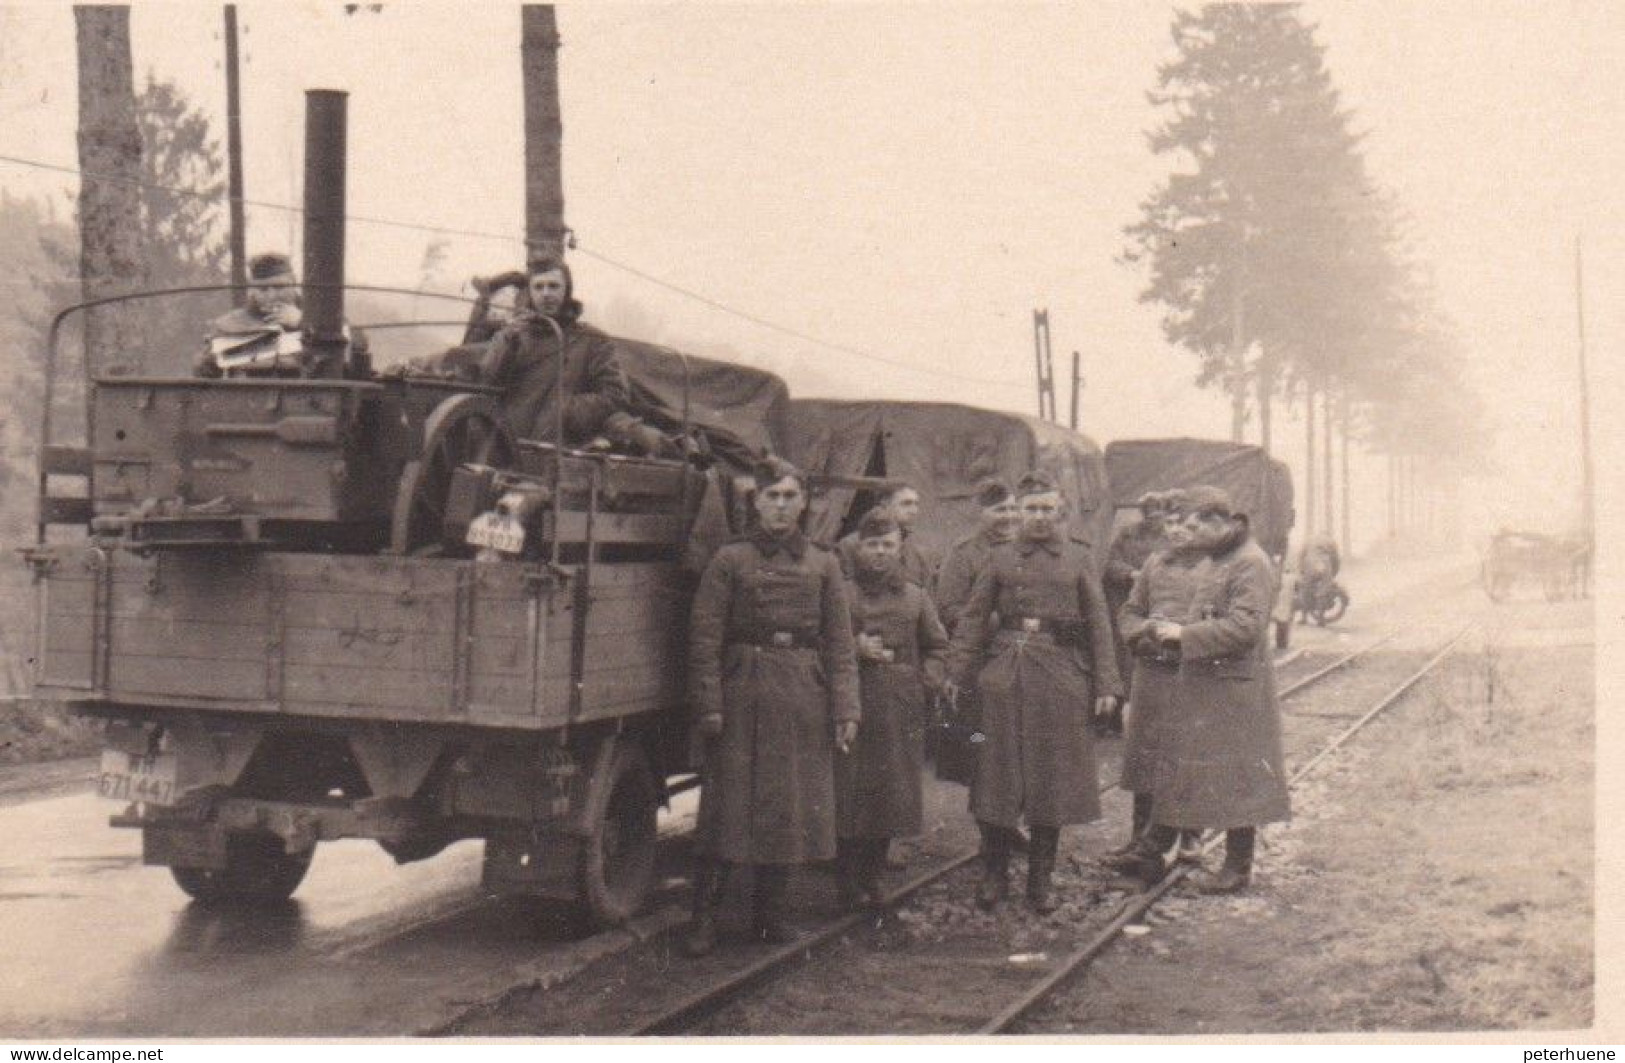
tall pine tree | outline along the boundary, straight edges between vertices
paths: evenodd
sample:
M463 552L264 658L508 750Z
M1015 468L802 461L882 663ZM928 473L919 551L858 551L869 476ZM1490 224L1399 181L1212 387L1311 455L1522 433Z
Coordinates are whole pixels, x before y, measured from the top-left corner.
M1161 306L1166 337L1199 357L1198 384L1221 386L1232 399L1234 435L1240 439L1251 391L1256 393L1263 443L1270 445L1272 400L1289 373L1322 384L1344 352L1344 329L1373 297L1384 249L1357 137L1324 65L1324 50L1293 4L1222 4L1176 14L1171 32L1177 55L1160 66L1151 101L1168 115L1149 137L1152 152L1170 157L1177 168L1144 200L1140 219L1127 228L1129 261L1146 264L1150 278L1141 300Z

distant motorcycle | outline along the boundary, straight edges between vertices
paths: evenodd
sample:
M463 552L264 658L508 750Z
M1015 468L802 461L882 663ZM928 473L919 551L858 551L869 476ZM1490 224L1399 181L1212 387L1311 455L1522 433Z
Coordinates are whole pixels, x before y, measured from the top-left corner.
M1344 615L1350 602L1350 596L1334 577L1326 575L1318 578L1304 577L1298 583L1295 595L1294 610L1306 620L1311 619L1320 627L1337 621Z

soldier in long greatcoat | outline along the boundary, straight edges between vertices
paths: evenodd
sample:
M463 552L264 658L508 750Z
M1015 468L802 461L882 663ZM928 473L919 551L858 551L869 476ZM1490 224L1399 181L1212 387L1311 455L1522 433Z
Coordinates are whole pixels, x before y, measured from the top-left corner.
M1092 821L1101 815L1090 727L1090 713L1110 713L1121 696L1110 623L1092 556L1085 545L1065 535L1065 501L1055 485L1039 474L1028 474L1017 488L1023 524L1016 542L996 548L989 566L979 575L957 624L948 669L958 687L976 683L982 706L982 742L970 805L983 831L984 878L977 903L994 907L1006 894L1011 835L1024 820L1031 828L1027 900L1036 911L1047 912L1057 906L1049 887L1062 825Z
M989 565L995 547L1013 540L1020 523L1019 508L1009 485L992 478L978 485L975 497L979 507L977 530L952 544L936 573L932 595L946 630L951 635L978 575ZM953 704L943 704L943 726L935 732L934 755L938 778L969 786L973 778L976 749L971 740L980 719L973 687L960 690Z
M1102 582L1114 624L1118 622L1122 608L1131 593L1136 576L1149 558L1167 546L1165 534L1167 506L1167 495L1162 492L1146 492L1138 501L1141 519L1118 533L1112 540L1103 571ZM1133 696L1132 670L1133 660L1123 634L1119 630L1117 641L1118 664L1120 673L1128 684L1126 694L1131 701Z
M1125 736L1120 787L1132 795L1131 829L1128 843L1112 855L1116 857L1136 857L1140 837L1149 825L1157 756L1166 743L1179 667L1179 652L1152 636L1156 622L1186 619L1194 586L1194 571L1202 555L1189 548L1190 535L1183 526L1184 492L1170 492L1163 497L1164 549L1150 556L1140 568L1118 616L1118 631L1132 658L1134 671L1126 713Z
M927 592L904 578L900 567L901 533L895 522L884 513L870 512L858 527L858 546L851 598L852 622L858 651L862 724L850 753L836 760L837 861L843 906L883 904L879 881L890 839L919 833L922 828L922 777L928 692L942 685L948 640Z
M807 541L798 524L807 502L803 476L784 462L772 461L757 474L754 504L760 526L745 538L720 547L704 571L693 604L690 639L690 696L704 746L701 801L696 832L700 861L696 874L694 920L684 944L687 952L704 955L716 945L715 919L727 865L755 865L754 932L764 940L783 942L794 938L784 918L789 868L834 857L836 836L834 758L850 749L860 717L856 652L846 591L836 558Z
M1197 881L1201 890L1226 894L1249 885L1257 826L1289 818L1290 810L1281 745L1281 728L1267 634L1276 578L1269 558L1251 538L1246 517L1235 513L1226 492L1202 486L1189 491L1191 546L1203 556L1192 572L1193 585L1185 619L1150 622L1148 635L1178 650L1180 658L1170 722L1155 771L1151 828L1141 874L1148 882L1166 873L1179 829L1226 830L1226 858L1221 872Z

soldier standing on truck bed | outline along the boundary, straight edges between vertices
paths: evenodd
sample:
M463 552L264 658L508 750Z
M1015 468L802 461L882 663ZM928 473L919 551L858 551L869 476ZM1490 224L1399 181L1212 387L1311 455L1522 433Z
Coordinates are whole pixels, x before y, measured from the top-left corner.
M902 532L890 515L872 510L859 525L855 576L852 581L851 610L857 646L863 723L850 753L836 761L837 865L841 905L879 907L885 902L879 883L891 838L917 834L922 830L922 779L928 694L941 686L948 640L927 591L905 579L901 567Z
M703 748L701 801L696 831L698 859L694 883L694 917L682 946L693 957L709 953L716 946L716 918L729 865L754 864L755 884L753 934L762 940L783 943L795 938L785 919L788 878L792 866L831 859L836 853L834 757L848 753L857 732L860 711L857 658L846 591L837 559L807 539L799 525L808 500L803 475L785 462L770 458L755 474L757 527L742 539L723 546L706 567L694 599L690 635L690 695Z
M983 832L984 877L976 902L989 909L1005 897L1012 836L1024 820L1031 828L1027 896L1032 909L1045 914L1058 906L1049 888L1062 825L1094 821L1101 815L1089 716L1112 712L1120 693L1111 625L1089 547L1065 534L1066 503L1057 486L1036 472L1023 478L1017 489L1023 523L1017 541L998 547L978 578L957 623L950 658L950 675L959 687L977 683L984 735L971 794L971 809Z
M1150 621L1144 635L1179 653L1179 662L1165 737L1159 748L1152 789L1152 821L1135 870L1146 884L1161 880L1175 858L1180 830L1226 830L1226 856L1221 872L1197 880L1202 892L1227 893L1243 890L1250 882L1257 826L1289 818L1290 810L1283 763L1280 720L1267 635L1275 578L1272 563L1251 536L1247 516L1236 513L1227 493L1204 485L1188 491L1190 548L1201 557L1190 575L1189 603L1184 619Z
M503 413L513 430L520 438L580 446L601 439L606 443L625 443L657 457L672 454L676 449L661 432L630 414L630 389L610 336L580 320L582 306L573 296L573 277L565 262L546 258L533 261L527 272L526 292L530 308L517 310L491 340L480 362L479 381L501 389ZM562 396L557 393L561 384L559 339L543 318L549 319L563 331ZM563 440L559 440L560 405L562 401Z

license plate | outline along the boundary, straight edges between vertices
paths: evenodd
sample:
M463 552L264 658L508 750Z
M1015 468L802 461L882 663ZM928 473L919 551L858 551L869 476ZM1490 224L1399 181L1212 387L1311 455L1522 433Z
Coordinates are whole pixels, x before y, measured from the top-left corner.
M525 534L522 524L516 518L496 513L484 513L474 519L465 536L467 543L509 554L519 554L523 550Z
M171 753L144 755L115 750L104 750L98 780L98 793L104 798L158 805L171 805L174 800L177 774L175 754Z

